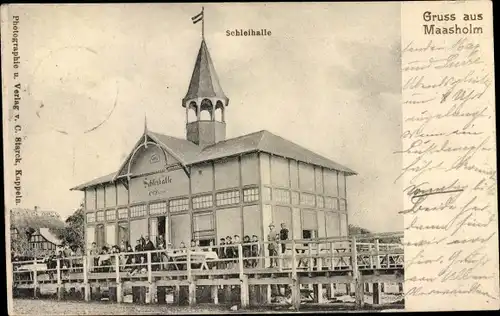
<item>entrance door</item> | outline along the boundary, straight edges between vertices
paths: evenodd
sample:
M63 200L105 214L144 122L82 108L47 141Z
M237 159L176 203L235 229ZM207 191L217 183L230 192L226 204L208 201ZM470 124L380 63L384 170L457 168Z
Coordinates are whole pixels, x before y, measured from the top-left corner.
M158 246L160 240L160 236L165 242L165 247L167 246L169 241L168 230L168 225L167 216L161 216L157 217L154 217L150 218L150 238L154 243L156 248Z

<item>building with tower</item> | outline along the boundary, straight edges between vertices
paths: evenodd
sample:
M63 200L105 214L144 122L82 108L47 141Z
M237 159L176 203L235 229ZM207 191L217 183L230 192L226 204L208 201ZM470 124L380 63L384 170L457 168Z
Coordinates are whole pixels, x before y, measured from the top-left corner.
M145 126L143 134L138 136L135 146L118 170L110 174L72 188L85 193L85 233L87 246L95 241L99 246L118 244L122 241L134 242L142 236L149 235L153 241L160 235L176 248L182 242L188 244L191 239L199 239L201 246L229 235L258 235L262 241L269 231L268 226L272 221L278 228L280 223L286 223L290 231L290 238L297 239L348 235L348 224L347 177L356 174L352 170L283 138L264 130L234 138L226 138L226 126L225 113L229 106L229 100L221 88L205 39L203 39L197 56L188 90L182 102L186 112L186 139L181 139L151 131Z

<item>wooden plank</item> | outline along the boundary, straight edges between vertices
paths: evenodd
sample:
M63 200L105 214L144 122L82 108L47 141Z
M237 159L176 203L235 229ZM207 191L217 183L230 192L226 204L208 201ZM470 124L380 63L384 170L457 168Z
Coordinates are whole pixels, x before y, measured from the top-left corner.
M360 278L362 282L375 283L395 283L402 282L404 281L404 277L403 275L395 274L382 274L378 275L364 275L360 276Z
M157 286L188 286L189 284L190 283L186 280L157 280L156 283Z
M248 284L255 285L253 284L270 285L274 285L291 284L291 279L287 277L278 277L276 278L254 278L248 279Z
M343 276L328 276L330 277L324 276L309 277L303 276L304 277L299 277L299 280L300 284L322 284L339 283L343 283L352 282L353 278L350 276L345 275Z
M231 279L200 279L196 280L196 285L206 286L217 285L240 285L241 282L239 278L233 278Z

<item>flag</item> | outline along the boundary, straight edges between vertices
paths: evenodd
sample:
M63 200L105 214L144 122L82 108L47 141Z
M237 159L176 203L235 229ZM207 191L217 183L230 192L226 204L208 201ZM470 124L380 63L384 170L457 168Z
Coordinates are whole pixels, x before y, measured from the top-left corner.
M192 18L193 24L199 23L198 22L203 20L203 15L204 17L203 11L203 9L199 14L193 17Z

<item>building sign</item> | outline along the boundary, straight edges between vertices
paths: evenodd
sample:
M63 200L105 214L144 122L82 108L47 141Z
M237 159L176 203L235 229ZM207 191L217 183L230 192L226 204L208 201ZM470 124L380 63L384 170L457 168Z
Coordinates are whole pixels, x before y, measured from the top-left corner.
M172 180L171 176L167 175L162 175L158 176L149 176L144 178L143 181L144 188L148 191L148 195L151 196L156 196L161 195L166 192L166 185L171 184Z
M187 195L189 194L189 179L182 169L177 169L169 171L130 179L130 188L129 189L130 195L130 202L133 203L165 198L169 198Z

